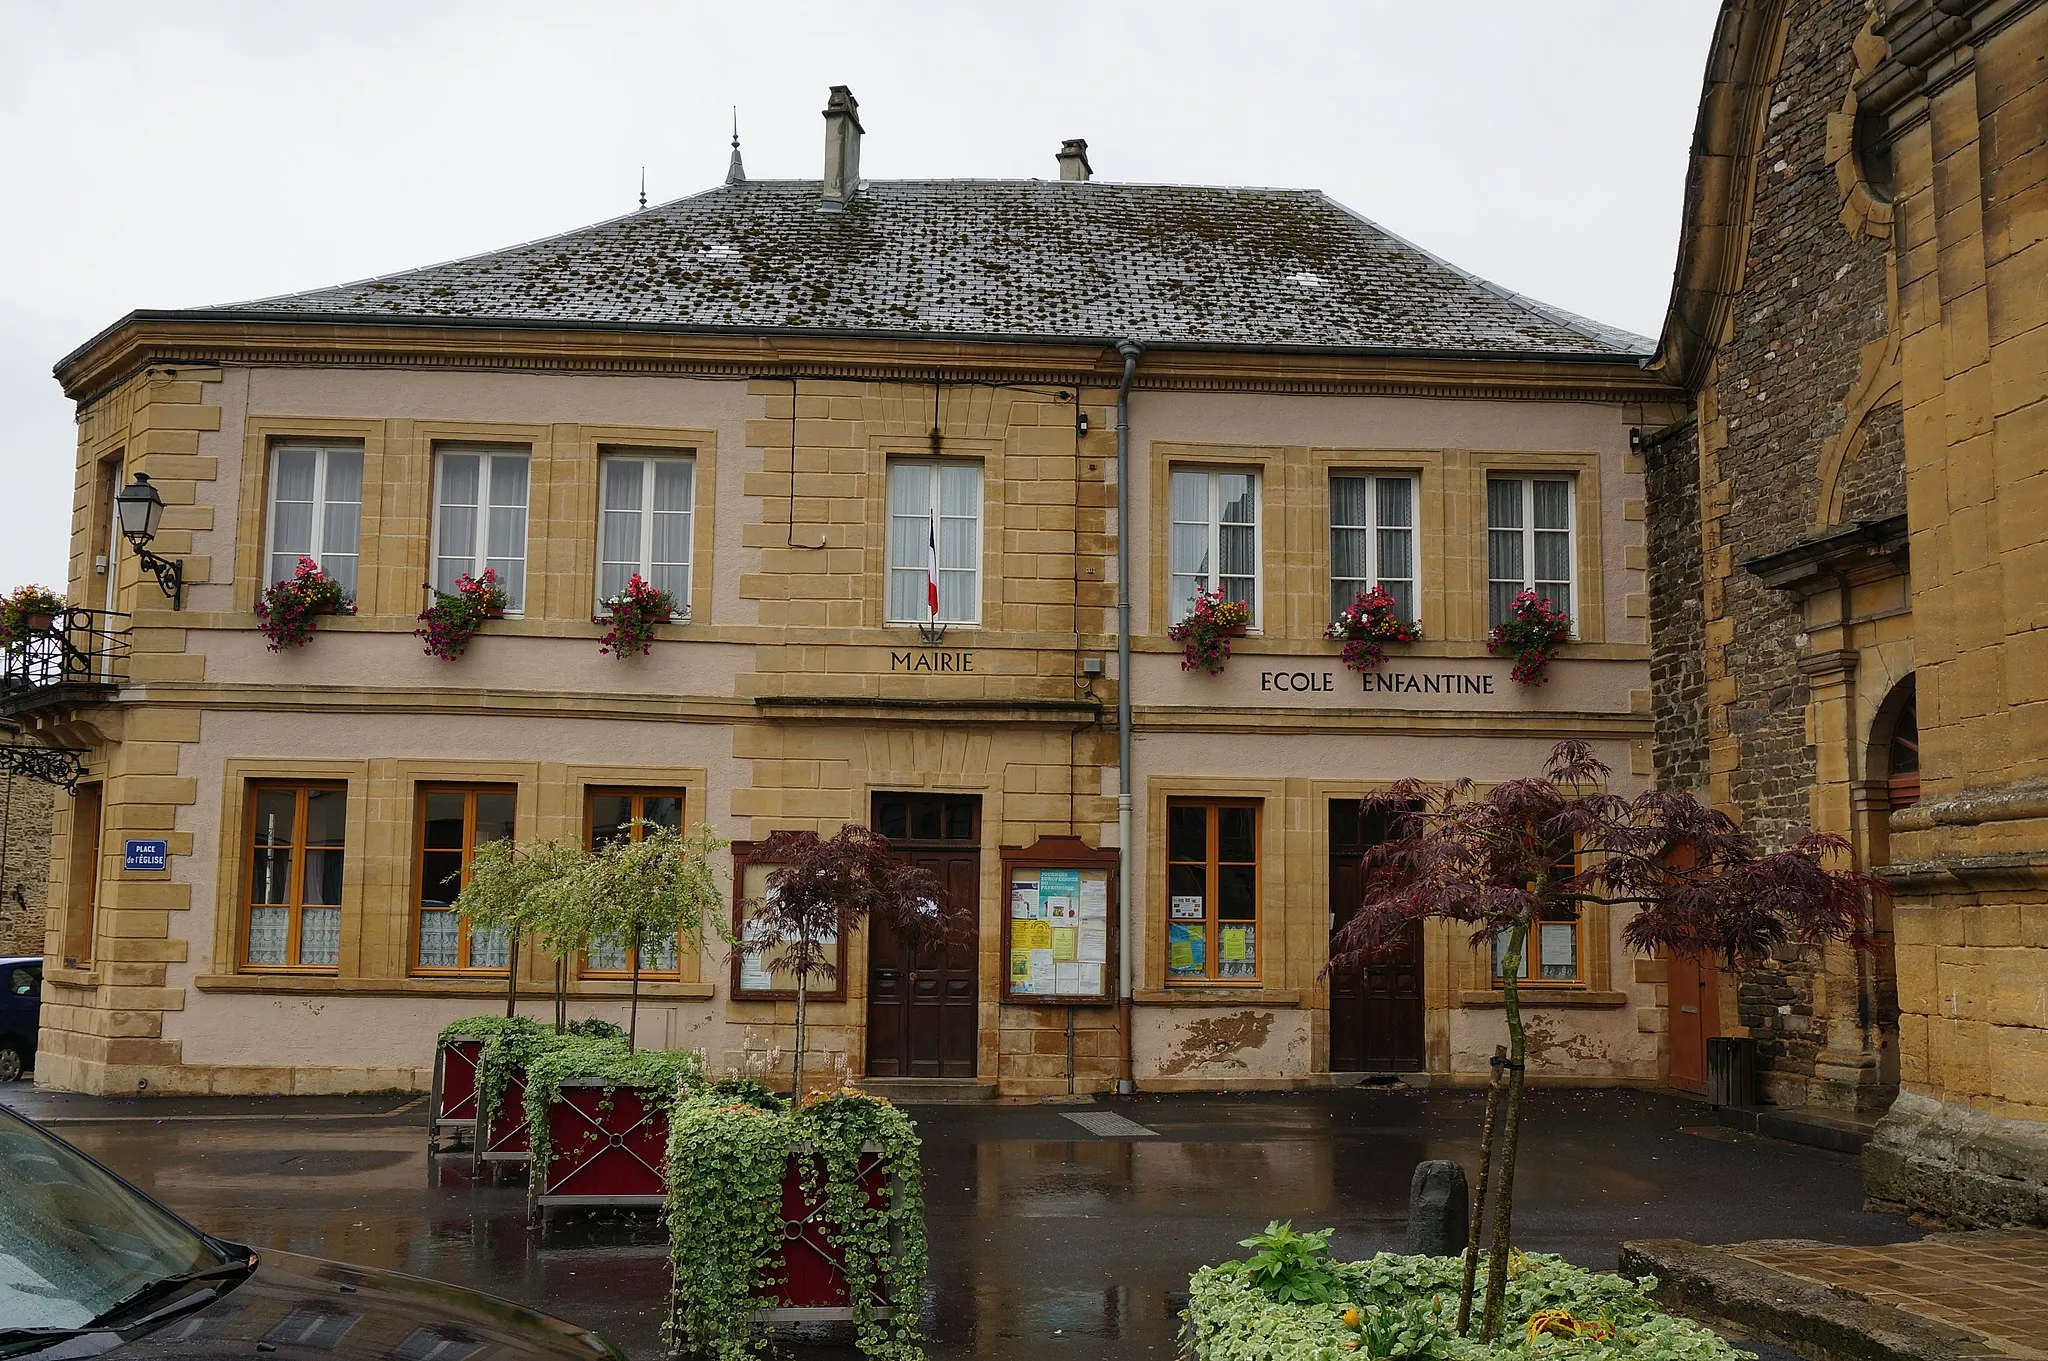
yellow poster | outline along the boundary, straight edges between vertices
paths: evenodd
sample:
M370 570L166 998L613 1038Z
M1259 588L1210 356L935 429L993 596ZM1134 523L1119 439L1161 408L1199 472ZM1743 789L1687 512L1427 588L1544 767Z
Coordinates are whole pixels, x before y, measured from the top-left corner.
M1247 928L1224 925L1221 931L1221 960L1227 963L1243 963L1247 957L1246 942Z
M1050 920L1013 920L1011 945L1014 952L1053 948L1054 933Z
M1170 967L1176 970L1186 970L1195 967L1193 943L1185 938L1173 940L1170 945Z
M1078 928L1071 926L1053 926L1051 933L1051 946L1053 958L1056 962L1070 963L1077 961Z

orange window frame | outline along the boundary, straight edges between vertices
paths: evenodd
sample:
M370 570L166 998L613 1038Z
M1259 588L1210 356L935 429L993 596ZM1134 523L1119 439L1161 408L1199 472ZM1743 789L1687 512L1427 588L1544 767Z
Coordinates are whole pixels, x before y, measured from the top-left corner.
M688 803L687 790L679 788L585 786L583 842L588 850L598 850L595 834L595 801L602 797L621 797L629 800L629 821L643 820L646 800L653 798L674 798L678 804L678 827L686 826ZM616 970L592 967L587 952L578 952L578 976L582 978L628 979L633 976L634 950L624 950L625 964ZM680 981L685 937L678 934L674 967L667 969L641 969L638 976L643 979ZM629 830L634 842L642 839L645 829L636 825Z
M338 972L339 960L332 964L297 964L302 948L305 875L308 849L330 849L308 846L308 793L339 793L346 799L346 782L323 781L259 781L247 786L243 846L245 857L241 880L239 971L246 973L281 973L331 975ZM280 907L288 909L288 928L284 963L258 963L249 958L254 933L253 914L257 908L272 909ZM254 896L259 849L283 847L290 855L286 901L279 903L255 903ZM257 842L260 794L290 791L295 796L290 842ZM346 810L344 805L343 854L346 863ZM341 904L313 904L315 908L340 908Z
M419 963L424 910L427 801L431 794L459 794L464 796L463 835L459 889L468 885L476 842L477 817L476 802L479 796L504 795L513 798L515 820L517 811L517 786L507 785L422 784L416 788L413 880L410 932L411 974L423 976L466 976L505 977L507 967L470 965L471 937L468 923L457 915L458 945L458 966L430 966Z
M1583 905L1576 914L1544 917L1533 923L1524 944L1521 974L1517 977L1518 987L1581 988L1587 986L1584 930L1585 910ZM1545 927L1571 925L1573 974L1569 977L1542 977L1543 959L1541 942ZM1496 936L1496 943L1488 947L1488 977L1497 990L1504 979L1497 954L1504 932ZM1577 852L1573 851L1559 858L1558 870L1576 873Z
M70 882L67 888L63 963L68 967L91 967L96 951L96 916L101 868L103 809L103 785L97 781L79 785L75 792L70 829Z
M1169 958L1166 976L1167 986L1259 986L1269 943L1263 933L1263 801L1255 799L1172 799L1168 800L1167 865L1168 912L1164 913L1169 944L1173 925L1171 910L1173 867L1200 864L1204 872L1204 972L1201 976L1173 975ZM1252 867L1253 913L1249 923L1237 918L1225 924L1220 917L1220 871L1225 865ZM1205 857L1202 862L1174 859L1170 829L1173 810L1197 807L1205 810ZM1250 810L1252 817L1252 860L1221 861L1219 848L1222 811L1234 809ZM1253 945L1252 974L1220 976L1221 925L1251 925Z

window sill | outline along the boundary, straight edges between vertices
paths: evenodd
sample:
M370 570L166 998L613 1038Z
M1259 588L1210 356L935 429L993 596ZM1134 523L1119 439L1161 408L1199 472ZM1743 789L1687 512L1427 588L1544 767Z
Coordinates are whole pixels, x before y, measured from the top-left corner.
M468 997L501 1001L507 991L503 980L486 978L426 977L399 979L338 978L332 975L252 974L212 975L196 977L194 987L210 993L287 994L309 993L363 996ZM639 991L642 1001L708 1001L716 991L711 983L643 982ZM630 995L630 982L604 980L574 980L567 994L573 998L624 998ZM530 982L522 984L517 995L521 1001L541 1002L553 1000L552 987Z
M1193 985L1136 989L1133 998L1134 1003L1144 1005L1299 1007L1303 1001L1300 990L1268 988L1253 984L1240 986L1220 985Z
M1530 987L1519 990L1519 1003L1525 1009L1570 1008L1619 1008L1631 1004L1632 997L1626 992L1554 987ZM1467 1008L1496 1008L1505 1006L1505 995L1500 990L1461 992L1457 1004Z
M102 981L98 970L92 966L72 967L50 966L46 964L43 970L42 977L45 982L62 986L85 987L98 986Z

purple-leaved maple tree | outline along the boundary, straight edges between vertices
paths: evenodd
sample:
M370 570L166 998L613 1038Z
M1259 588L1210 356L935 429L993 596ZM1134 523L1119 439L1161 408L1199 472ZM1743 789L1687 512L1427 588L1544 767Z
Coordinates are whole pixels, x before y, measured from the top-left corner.
M1784 849L1768 850L1729 818L1686 794L1652 790L1631 798L1605 792L1610 771L1584 742L1568 741L1555 746L1540 777L1506 781L1481 792L1469 779L1441 785L1405 780L1364 801L1360 816L1390 830L1364 857L1360 908L1334 939L1329 969L1352 968L1396 953L1416 922L1435 917L1471 926L1473 945L1494 958L1508 1031L1506 1054L1494 1057L1457 1327L1468 1331L1488 1181L1496 1179L1480 1336L1491 1341L1500 1331L1509 1254L1515 1162L1520 1130L1526 1049L1519 983L1531 933L1544 921L1573 921L1588 904L1631 910L1622 939L1635 950L1718 960L1734 970L1755 964L1783 945L1841 941L1858 950L1876 950L1870 903L1887 890L1880 880L1856 870L1829 868L1851 853L1846 839L1811 833ZM1498 1175L1491 1179L1496 1116L1504 1107Z
M911 953L946 945L951 937L946 893L936 874L894 856L887 838L868 828L849 823L829 839L806 830L773 833L756 852L756 859L774 865L762 897L748 900L743 940L747 949L762 953L770 966L792 976L796 986L793 1098L802 1099L807 991L812 979L828 980L836 974L833 944L841 934L871 920L885 923Z

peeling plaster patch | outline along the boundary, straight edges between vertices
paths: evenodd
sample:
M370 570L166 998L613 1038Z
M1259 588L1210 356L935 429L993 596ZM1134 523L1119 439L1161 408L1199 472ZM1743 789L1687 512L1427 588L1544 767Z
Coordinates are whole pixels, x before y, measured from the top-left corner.
M1556 1019L1539 1014L1525 1015L1524 1026L1529 1061L1539 1067L1568 1068L1581 1063L1608 1063L1611 1057L1605 1046L1591 1037L1575 1031L1560 1035Z
M1162 1065L1159 1075L1171 1077L1211 1065L1242 1070L1250 1066L1239 1056L1245 1051L1263 1048L1270 1036L1274 1018L1272 1012L1244 1011L1224 1016L1204 1018L1190 1023L1173 1056Z

